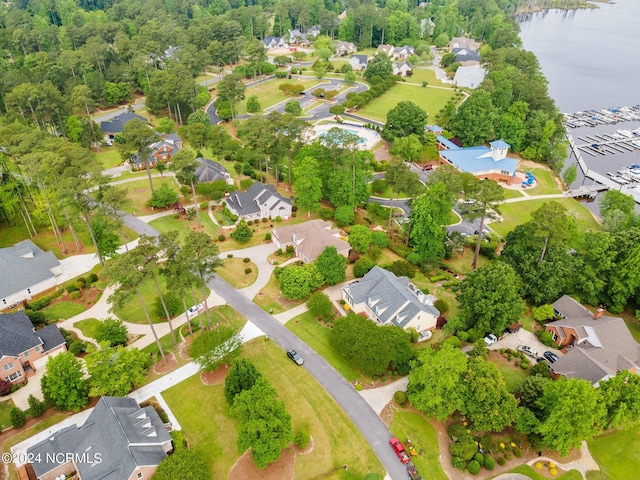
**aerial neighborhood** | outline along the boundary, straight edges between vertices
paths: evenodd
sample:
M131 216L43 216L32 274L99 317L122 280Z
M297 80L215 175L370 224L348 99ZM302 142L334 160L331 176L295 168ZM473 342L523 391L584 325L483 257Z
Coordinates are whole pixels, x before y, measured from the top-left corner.
M589 210L579 199L596 195L588 187L573 189L581 165L570 164L565 119L551 98L536 56L522 48L516 16L549 3L508 1L350 2L272 1L259 3L114 1L45 2L28 0L0 3L0 454L0 480L281 479L630 479L640 467L636 449L640 412L640 221L634 198L618 188L601 192ZM583 8L583 2L567 2L567 8Z

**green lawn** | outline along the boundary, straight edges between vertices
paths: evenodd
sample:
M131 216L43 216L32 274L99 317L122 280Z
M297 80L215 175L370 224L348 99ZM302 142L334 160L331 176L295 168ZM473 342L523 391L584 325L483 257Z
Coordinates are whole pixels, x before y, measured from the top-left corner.
M402 84L398 83L381 96L372 100L363 108L354 113L375 120L385 122L388 111L395 107L400 102L406 100L410 100L425 110L433 118L446 104L449 99L454 96L454 90L445 90L437 88L424 88L420 86Z
M414 69L411 77L406 78L407 82L420 84L424 81L427 81L429 86L444 86L450 88L449 86L444 84L436 78L435 71L429 68L419 66Z
M78 328L85 336L95 339L97 330L100 324L100 321L94 318L86 319L74 323L74 327Z
M599 436L589 444L589 448L594 458L600 467L602 472L606 474L610 480L625 480L636 478L637 471L640 471L640 456L638 452L640 448L640 431L637 427L630 430L622 430Z
M174 214L156 219L149 223L152 226L162 233L177 230L180 234L180 241L194 228L196 228L196 220L188 220L184 217L174 218ZM218 228L210 219L207 212L203 210L200 210L200 219L201 223L205 228L205 232L215 238L218 234Z
M519 367L515 367L514 363L510 365L498 360L492 362L496 367L502 374L508 389L512 393L516 391L520 385L528 375L527 371L523 370Z
M258 272L257 266L252 262L244 263L243 258L237 257L232 258L225 258L223 261L223 266L216 269L216 273L235 288L244 288L253 284L257 278ZM252 269L249 274L245 273L246 268Z
M519 198L523 197L523 195L520 191L506 188L503 188L504 196L505 199L515 198Z
M0 401L0 431L5 427L9 427L11 423L10 418L10 413L11 407L15 405L12 400L8 400L4 399L3 401Z
M309 345L338 371L347 381L351 382L362 377L359 372L351 367L333 348L330 343L330 339L332 330L325 326L315 319L311 313L307 312L287 322L285 326Z
M97 159L102 165L104 169L108 169L120 165L123 161L117 149L113 147L107 147L95 154Z
M278 280L276 279L274 274L272 274L266 286L254 297L253 302L265 310L275 314L281 313L302 303L307 299L297 300L289 300L282 296L279 286Z
M529 477L533 480L546 480L550 477L544 476L539 473L533 468L526 465L521 465L509 471L509 472L514 473L519 473L525 475ZM582 476L578 470L572 470L562 475L553 477L554 479L561 480L582 480Z
M291 415L294 433L305 427L313 438L314 448L309 454L297 456L295 462L295 478L322 478L333 479L346 478L340 473L336 473L336 466L349 465L350 478L362 478L369 472L382 473L382 468L377 459L364 440L359 432L333 400L304 369L293 364L275 343L259 338L245 345L243 356L250 358L275 389ZM223 394L223 385L204 386L197 375L164 392L163 396L180 422L192 448L203 455L212 470L211 478L227 478L232 466L240 455L236 448L237 422L230 417L229 408ZM358 448L345 448L347 444Z
M436 430L419 414L410 412L400 409L396 409L393 416L393 420L390 426L391 433L395 436L403 443L409 437L416 449L424 451L421 455L413 456L412 461L415 465L424 480L447 480L447 477L440 464L439 459L439 451Z
M534 168L529 170L534 176L538 182L537 186L531 189L527 189L526 192L530 195L534 195L557 194L562 192L557 186L553 177L553 175L549 170L540 168Z
M274 79L265 81L258 85L247 88L244 95L245 99L240 103L239 110L240 114L246 113L246 99L253 95L257 96L262 110L281 102L292 98L288 96L285 96L279 88L282 83L302 84L306 90L316 85L320 82L316 79L308 79L303 80L297 79Z
M131 214L135 213L143 215L154 213L158 213L147 206L151 198L151 190L149 185L148 178L144 177L137 181L120 185L117 186L130 201L130 205L126 206L123 210ZM154 189L158 188L164 184L168 186L179 195L179 187L172 177L166 177L164 178L152 178ZM179 201L185 202L179 196Z
M531 213L547 202L552 201L558 202L565 206L575 219L579 231L599 230L600 226L587 208L575 200L570 198L557 198L553 199L538 199L499 205L503 219L501 223L491 223L490 227L504 237L517 226L527 222L531 219Z
M79 314L85 311L86 307L83 305L71 302L60 302L49 306L42 309L42 312L50 319L56 321L62 319L67 319Z

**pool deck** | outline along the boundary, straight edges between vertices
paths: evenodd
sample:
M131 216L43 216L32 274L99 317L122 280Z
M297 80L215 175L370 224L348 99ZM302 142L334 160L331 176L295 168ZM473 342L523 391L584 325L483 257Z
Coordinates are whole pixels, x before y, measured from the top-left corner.
M338 128L344 130L352 132L356 132L358 136L365 140L364 142L358 144L357 147L361 150L372 150L380 140L380 136L379 133L361 126L351 123L347 124L327 123L320 125L316 125L313 127L314 133L312 134L312 138L316 138L322 134L334 128Z

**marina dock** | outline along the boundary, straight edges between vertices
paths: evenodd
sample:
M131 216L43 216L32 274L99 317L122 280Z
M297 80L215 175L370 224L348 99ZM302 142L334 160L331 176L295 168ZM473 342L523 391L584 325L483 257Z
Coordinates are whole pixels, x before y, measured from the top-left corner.
M640 105L636 105L629 107L626 106L606 109L582 111L570 114L563 114L565 118L565 124L567 128L594 127L600 125L613 125L622 122L640 120Z

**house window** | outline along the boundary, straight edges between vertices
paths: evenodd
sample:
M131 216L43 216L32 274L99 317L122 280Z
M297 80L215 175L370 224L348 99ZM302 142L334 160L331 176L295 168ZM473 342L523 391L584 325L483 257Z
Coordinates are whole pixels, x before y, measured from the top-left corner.
M17 371L7 377L10 381L13 381L18 379L22 377L22 372L18 371Z
M506 175L511 175L511 172L503 170L502 169L501 174Z
M137 474L137 478L140 479L144 478L143 477L143 473L141 472L140 472Z
M28 358L30 354L29 353L28 351L27 351L23 353L23 356L26 358Z
M4 365L4 370L7 371L13 368L14 366L13 362L10 362Z
M552 334L552 338L554 342L556 341L558 337L557 336L556 332L552 330L551 332Z
M40 352L41 351L40 346L36 346L35 349L36 352Z

